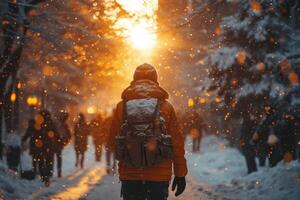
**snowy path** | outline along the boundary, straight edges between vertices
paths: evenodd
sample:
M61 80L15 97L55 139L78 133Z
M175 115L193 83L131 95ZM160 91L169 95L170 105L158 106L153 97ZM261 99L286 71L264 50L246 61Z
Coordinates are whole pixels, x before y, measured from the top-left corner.
M18 196L23 196L19 199L33 200L38 199L66 200L87 199L103 199L107 200L112 199L118 199L119 193L119 187L120 187L116 178L112 176L107 176L104 162L95 162L94 157L94 149L93 145L90 145L86 154L85 167L84 169L77 168L74 166L75 160L75 156L74 149L70 146L66 148L63 152L63 178L56 178L56 170L54 174L54 178L52 178L52 182L49 188L43 187L39 180L32 181L33 185L31 192L28 191L24 194ZM105 160L104 153L102 156L102 160ZM116 183L115 189L111 187ZM89 144L93 144L90 139ZM30 158L28 157L23 160L27 160ZM99 197L99 191L101 195Z
M187 178L187 187L185 192L180 197L176 198L170 190L169 200L275 200L299 200L300 192L300 164L296 161L286 165L281 162L277 168L260 168L259 172L246 176L246 168L244 159L240 153L235 149L228 146L227 141L213 136L209 136L203 139L202 144L201 152L193 154L188 151L186 156L188 160L189 174ZM96 163L94 160L94 149L91 145L86 155L86 166L84 170L74 168L74 163L75 157L73 148L69 147L64 150L63 156L64 160L63 167L63 178L57 178L54 176L51 186L46 189L38 179L33 181L21 180L18 177L11 174L7 175L3 165L0 161L0 199L3 194L3 199L14 200L22 199L31 200L44 200L48 199L59 200L121 200L120 195L120 183L116 176L106 175L105 162ZM187 141L186 150L190 149L191 143ZM23 157L24 161L29 158ZM31 167L29 165L23 167Z

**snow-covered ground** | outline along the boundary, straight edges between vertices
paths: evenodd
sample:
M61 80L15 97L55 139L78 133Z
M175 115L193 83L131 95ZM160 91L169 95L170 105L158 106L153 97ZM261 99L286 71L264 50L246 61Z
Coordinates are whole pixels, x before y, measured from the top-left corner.
M178 198L174 197L171 191L169 200L229 200L254 200L280 200L284 199L289 200L300 200L300 164L296 161L289 164L288 165L281 163L276 168L260 168L258 172L250 175L246 175L246 168L244 159L240 153L236 149L229 147L226 140L213 136L208 136L203 139L200 153L190 153L191 144L188 139L186 147L189 170L189 175L187 178L187 188L184 194ZM97 163L94 161L93 146L87 151L87 160L85 169L81 170L74 167L74 151L72 147L68 147L64 152L63 178L59 179L54 177L50 188L44 188L42 184L38 179L33 181L19 180L18 176L7 170L4 164L0 162L0 199L51 199L72 200L76 199L95 200L120 200L120 184L116 176L106 175L105 162ZM23 156L23 163L30 158ZM27 164L25 168L30 166Z
M199 192L203 192L207 196L199 199L242 200L300 200L300 164L297 160L288 164L280 163L277 167L273 168L265 167L259 168L258 172L247 175L246 164L244 158L238 150L229 146L227 140L213 136L209 136L204 138L202 142L201 153L197 154L188 153L187 155L190 175L197 182L192 187L197 188L197 183L200 183L198 189ZM191 146L189 141L186 146ZM195 200L200 198L190 198ZM192 196L197 192L195 191Z
M91 139L89 142L90 146L86 154L85 167L83 170L75 167L75 153L72 146L67 146L63 152L63 168L62 170L63 178L56 178L56 169L52 181L50 188L45 188L39 178L33 181L21 180L18 175L7 169L4 163L0 162L0 195L0 199L14 200L21 199L31 200L42 199L60 199L69 200L81 199L93 193L93 191L97 186L101 186L99 191L109 192L111 198L103 198L104 199L117 199L119 195L117 178L106 175L105 162L96 163L94 157L94 148ZM26 152L22 156L23 169L31 169L31 162L30 157ZM105 185L113 186L116 182L116 188L109 191ZM103 153L102 160L105 160ZM95 199L102 198L102 195Z

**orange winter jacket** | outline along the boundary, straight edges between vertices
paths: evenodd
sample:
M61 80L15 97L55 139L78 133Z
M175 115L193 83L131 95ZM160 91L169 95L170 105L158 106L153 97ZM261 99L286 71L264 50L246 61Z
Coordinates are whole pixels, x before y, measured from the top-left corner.
M185 153L184 148L184 139L182 131L177 120L173 106L166 100L168 96L167 92L160 87L157 83L147 80L141 80L132 82L130 86L126 89L124 91L122 95L122 101L117 104L113 118L109 136L108 135L107 142L108 148L113 150L115 147L115 137L119 134L120 128L123 122L123 102L134 99L151 98L156 98L162 101L160 109L162 115L166 122L166 127L168 132L172 137L172 142L173 146L174 156L172 160L165 160L156 166L147 168L139 168L127 167L124 163L120 162L119 165L119 170L120 180L135 180L158 181L170 181L172 174L172 167L173 165L174 175L181 177L186 176L187 170L186 160L184 156Z

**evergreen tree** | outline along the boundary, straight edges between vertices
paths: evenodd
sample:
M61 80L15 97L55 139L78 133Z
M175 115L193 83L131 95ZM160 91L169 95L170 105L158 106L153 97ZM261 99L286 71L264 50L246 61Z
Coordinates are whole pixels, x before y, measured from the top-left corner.
M295 104L299 82L298 77L300 73L299 69L300 41L295 28L290 25L290 18L285 16L288 14L287 9L282 1L261 0L249 0L240 2L239 12L231 16L224 18L222 25L220 26L221 32L219 39L219 48L208 58L210 83L208 85L207 89L214 92L223 99L223 103L219 104L220 108L224 110L226 120L231 117L236 118L248 119L251 115L258 119L266 114L276 115L276 108L282 104L289 107Z

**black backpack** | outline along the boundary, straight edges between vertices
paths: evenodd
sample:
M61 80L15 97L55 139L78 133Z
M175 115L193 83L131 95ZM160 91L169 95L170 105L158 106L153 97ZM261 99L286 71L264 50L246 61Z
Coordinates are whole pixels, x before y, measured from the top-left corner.
M121 127L120 132L116 137L116 159L122 162L127 166L139 168L143 168L155 166L163 160L170 160L173 156L173 152L171 140L171 136L167 132L165 125L165 121L161 115L160 110L160 106L161 102L157 99L151 98L146 99L137 99L124 102L123 123Z

